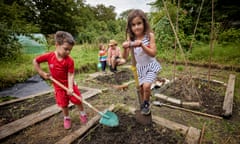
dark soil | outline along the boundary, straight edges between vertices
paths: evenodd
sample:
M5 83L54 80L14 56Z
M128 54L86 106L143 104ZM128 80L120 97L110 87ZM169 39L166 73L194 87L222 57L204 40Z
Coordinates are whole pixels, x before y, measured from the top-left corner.
M117 112L116 114L118 115L120 123L118 127L113 127L115 128L108 127L101 125L97 125L95 129L91 131L81 138L80 138L73 143L76 144L98 144L102 143L109 144L142 144L146 143L149 144L183 144L184 140L184 136L179 133L157 125L157 124L153 123L149 125L142 125L138 123L136 123L136 120L134 116L130 114L128 114L121 112Z
M32 98L17 102L13 104L9 104L1 106L0 107L0 116L1 114L0 121L0 126L7 124L30 114L43 110L43 109L55 104L55 98L53 94L46 94L48 95L37 96ZM87 91L84 90L79 90L83 93Z
M52 94L48 94L48 95L39 96L29 99L24 100L13 104L3 105L5 106L0 106L0 116L1 114L0 122L0 126L1 126L14 121L30 114L41 110L45 108L54 104L55 104L55 100L53 95Z
M95 78L97 80L103 83L112 84L117 84L119 85L130 80L131 79L133 79L133 75L131 71L127 70L122 70L124 71L120 71L116 73L114 73L111 75L99 76Z
M162 93L173 98L180 99L181 101L188 102L199 102L201 105L200 111L214 115L219 115L219 117L222 113L222 107L224 100L226 86L223 85L215 82L208 83L207 81L201 79L191 78L187 76L183 76L174 81L170 86L160 93ZM154 92L156 93L159 91L155 89Z

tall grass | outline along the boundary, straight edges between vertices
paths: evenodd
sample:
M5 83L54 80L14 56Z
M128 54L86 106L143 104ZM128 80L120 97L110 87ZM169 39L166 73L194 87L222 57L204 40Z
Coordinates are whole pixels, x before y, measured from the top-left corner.
M225 45L223 44L214 44L214 48L212 54L212 62L220 64L228 65L239 66L240 62L240 46L237 44L232 43L232 44ZM189 60L196 61L208 61L210 56L210 46L205 44L199 44L194 47L192 52L189 56Z
M34 56L35 55L20 55L14 59L10 59L2 61L0 61L0 65L1 69L0 74L0 88L2 88L13 84L17 82L20 82L24 80L30 76L33 75L34 71L32 65L32 60Z
M70 56L71 54L71 56L74 60L75 64L75 68L79 68L84 65L88 64L92 64L94 63L96 65L98 61L98 45L94 44L86 44L88 43L81 45L76 45L72 50Z
M240 44L236 44L232 43L230 44L214 44L214 48L211 57L212 62L215 63L224 65L239 66L240 66ZM203 43L197 43L199 44L195 44L191 52L190 51L186 52L186 50L183 55L178 48L176 51L177 55L176 56L176 60L179 61L183 61L185 57L186 60L197 62L200 63L208 63L210 59L210 48L209 44ZM174 61L174 56L175 50L173 49L169 49L165 50L159 50L158 53L158 57L161 59L169 61Z

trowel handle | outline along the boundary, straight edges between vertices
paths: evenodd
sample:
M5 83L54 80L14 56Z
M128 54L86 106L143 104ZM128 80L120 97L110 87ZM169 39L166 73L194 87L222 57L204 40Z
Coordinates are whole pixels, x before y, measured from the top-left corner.
M97 112L102 115L102 112L101 112L97 109L94 107L89 103L82 98L77 95L77 94L73 92L73 96L75 97L88 106ZM51 82L52 81L59 86L65 90L67 91L70 90L61 83L52 77L50 77Z

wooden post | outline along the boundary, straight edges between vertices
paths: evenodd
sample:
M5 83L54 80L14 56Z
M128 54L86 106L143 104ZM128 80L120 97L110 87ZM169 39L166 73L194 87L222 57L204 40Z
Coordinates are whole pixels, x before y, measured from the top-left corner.
M224 100L223 107L223 116L226 117L230 117L232 114L233 104L234 90L235 84L235 80L236 76L232 74L230 74L227 87Z

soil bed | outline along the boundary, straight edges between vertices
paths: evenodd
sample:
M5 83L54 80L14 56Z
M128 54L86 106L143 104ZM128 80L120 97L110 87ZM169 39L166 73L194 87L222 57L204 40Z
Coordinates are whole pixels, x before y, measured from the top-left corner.
M103 83L112 84L119 84L119 85L130 80L131 79L133 79L133 75L131 71L129 70L122 70L124 71L120 71L116 73L114 73L111 75L99 76L95 78L97 80Z
M215 115L221 115L222 113L222 106L223 104L226 87L218 83L210 83L210 87L208 87L208 82L200 79L195 79L191 78L184 76L186 77L179 78L172 83L169 87L162 92L161 93L167 96L175 98L185 102L199 102L201 106L199 111ZM158 92L157 88L153 91L158 94Z
M30 114L41 110L45 108L54 104L55 104L55 100L53 95L51 94L46 94L48 95L44 95L35 97L18 102L11 104L0 106L0 113L1 117L0 122L0 126L7 124L23 117Z
M125 112L117 112L118 117L120 122L119 126L114 128L108 127L101 125L97 125L97 128L93 129L82 138L80 138L73 143L76 144L98 144L102 143L121 144L119 143L125 144L123 143L134 144L143 143L154 144L158 143L159 144L183 144L184 140L184 136L181 135L181 134L168 129L157 125L157 124L153 123L150 125L142 125L136 122L135 118L133 115L124 113Z
M36 112L43 110L43 109L55 104L56 104L54 96L53 93L49 94L38 96L20 101L12 104L8 104L1 106L0 107L0 116L1 114L0 122L0 126L7 124L16 120L19 119L23 118L23 117L33 113ZM86 92L86 90L81 90L81 94L82 93Z

